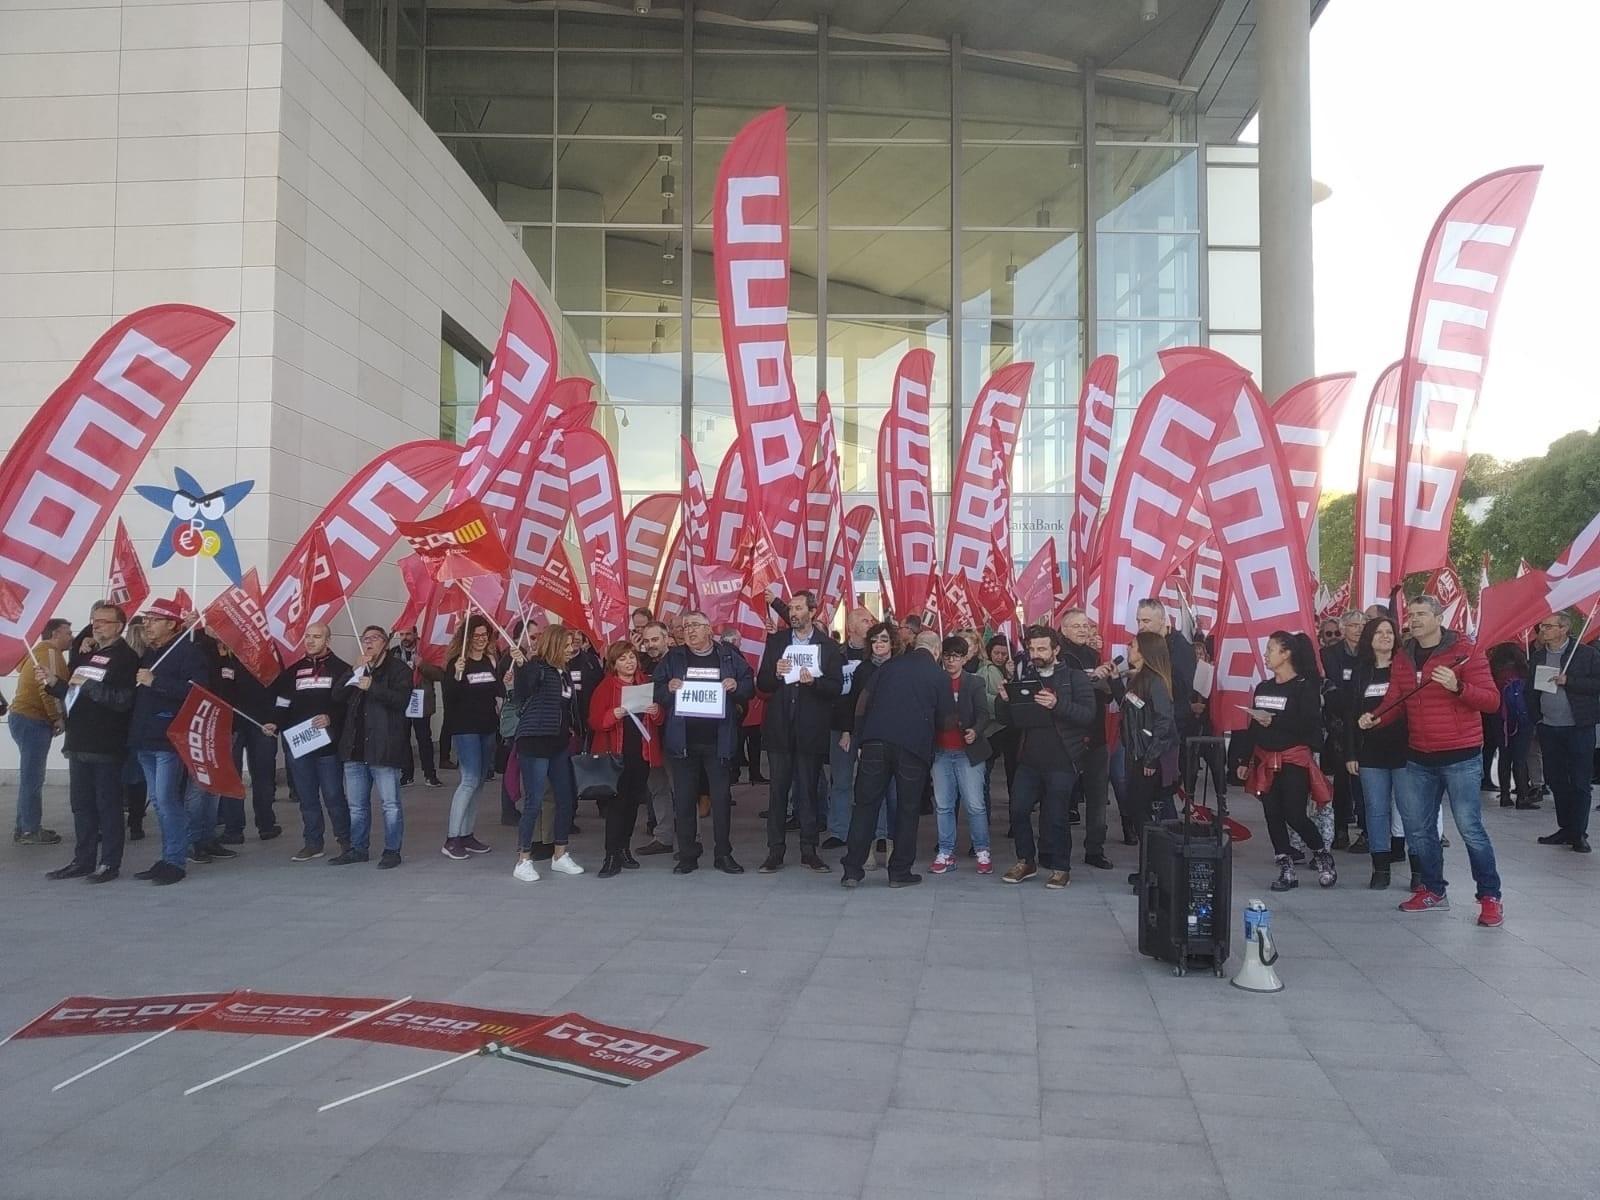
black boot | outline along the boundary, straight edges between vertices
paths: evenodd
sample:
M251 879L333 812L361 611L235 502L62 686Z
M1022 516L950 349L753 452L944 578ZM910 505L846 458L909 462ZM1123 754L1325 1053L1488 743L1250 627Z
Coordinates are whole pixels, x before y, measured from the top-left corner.
M602 866L598 872L599 878L610 878L619 874L622 868L622 863L620 855L613 853L607 853Z
M1403 863L1407 861L1406 843L1404 837L1391 837L1389 859L1391 864Z
M1353 854L1367 854L1371 852L1367 835L1364 831L1360 831L1357 836L1350 844L1348 848L1349 852Z
M1347 827L1337 828L1330 848L1333 850L1344 850L1350 848L1350 839Z
M1421 872L1420 861L1415 854L1407 856L1411 870L1410 890L1414 892L1420 889L1423 885Z
M1279 855L1274 858L1279 871L1278 878L1272 881L1270 885L1271 890L1277 892L1287 891L1298 887L1294 864L1290 856L1286 855Z
M1391 860L1388 853L1372 854L1372 874L1369 884L1369 890L1383 890L1389 888L1391 884Z
M1499 806L1503 808L1514 807L1515 802L1509 792L1503 791L1500 793Z

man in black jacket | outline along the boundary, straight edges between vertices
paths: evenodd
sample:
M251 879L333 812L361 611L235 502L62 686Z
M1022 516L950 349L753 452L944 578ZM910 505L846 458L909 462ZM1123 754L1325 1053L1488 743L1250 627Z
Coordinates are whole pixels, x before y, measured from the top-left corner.
M436 685L442 677L439 669L423 664L417 629L413 625L399 632L399 641L393 652L413 671L413 688L423 692L423 709L421 717L407 717L408 723L426 784L430 787L443 787L442 781L437 776L432 721L436 711ZM413 782L413 762L408 754L408 765L401 778L402 787Z
M345 707L335 695L335 684L349 676L351 667L330 650L328 625L316 622L307 627L303 644L305 655L285 668L277 680L275 705L276 721L265 724L265 732L273 736L309 722L311 727L326 730L329 743L296 756L291 746L285 745L285 763L302 814L303 844L290 861L308 862L324 854L324 809L342 853L350 847L350 820L337 753Z
M786 849L786 811L792 789L798 822L802 865L822 874L832 870L817 854L818 828L817 786L821 764L827 759L832 702L841 694L843 678L841 649L814 624L815 596L809 591L800 591L788 601L789 628L769 635L755 685L769 697L763 724L763 740L769 760L771 784L767 824L769 853L759 872L769 874L782 868Z
M218 641L219 657L215 672L218 696L250 719L236 719L233 732L232 753L235 769L241 771L248 761L253 812L259 840L272 840L281 834L274 812L277 760L277 739L263 729L275 716L276 687L262 684L228 648ZM243 799L222 796L219 800L219 819L225 831L219 840L224 845L243 844L246 818Z
M1109 751L1106 738L1106 712L1111 696L1111 684L1105 673L1094 674L1100 665L1100 653L1092 646L1093 626L1083 608L1071 608L1063 615L1061 627L1064 638L1061 649L1061 662L1084 672L1090 680L1095 700L1095 712L1088 728L1085 748L1075 792L1081 796L1084 813L1084 864L1100 869L1111 869L1113 864L1104 854L1109 783Z
M749 665L737 648L713 640L711 626L704 612L693 610L683 614L683 645L670 648L653 673L656 701L668 712L661 731L663 753L672 777L674 821L679 857L672 873L685 876L697 869L700 852L697 805L700 778L703 772L710 789L714 842L714 867L727 874L741 874L744 870L731 855L731 794L729 776L738 734L740 705L754 695L754 684ZM704 692L713 683L722 690L722 717L691 715L679 712L679 693L686 683L701 685L690 692Z
M919 884L923 877L910 871L915 858L920 811L918 801L926 786L934 753L936 731L953 728L958 718L949 678L938 664L942 641L936 633L918 633L912 648L873 672L858 702L853 742L859 749L847 850L842 863L842 886L853 889L864 877L864 868L875 834L879 813L892 780L897 793L894 847L887 868L888 886L896 888Z
M86 652L75 653L71 677L62 682L34 664L39 683L66 706L64 753L69 765L69 794L76 838L72 863L48 873L53 880L86 877L93 883L106 883L119 877L124 844L122 782L139 657L121 637L126 620L122 608L105 603L94 608L91 621L93 646Z
M335 683L334 696L347 706L339 744L339 757L343 764L344 791L349 809L350 849L329 862L335 866L367 861L371 819L371 793L375 786L383 808L384 849L377 868L386 870L400 865L404 823L399 780L409 757L409 739L405 714L410 698L412 672L399 657L388 652L389 631L382 626L368 625L361 634L362 656L353 670Z
M1084 757L1089 726L1097 709L1093 688L1083 670L1060 663L1058 635L1044 626L1031 626L1026 632L1031 668L1001 687L996 716L1020 731L1021 741L1010 815L1018 861L1002 878L1013 885L1034 877L1042 864L1050 873L1044 886L1056 891L1070 882L1070 833L1065 810ZM1039 806L1042 852L1036 853L1031 814Z
M1590 853L1588 830L1597 724L1600 720L1600 653L1593 645L1573 644L1570 618L1565 612L1548 615L1538 626L1539 643L1530 655L1535 684L1527 693L1543 756L1544 775L1554 797L1558 830L1537 840L1546 845L1566 845L1576 852Z
M1325 736L1323 761L1336 764L1350 759L1351 731L1347 727L1347 718L1352 706L1350 687L1357 663L1357 648L1367 619L1361 612L1349 611L1339 619L1340 638L1321 646L1319 652L1323 675L1324 728ZM1334 770L1333 775L1333 795L1335 834L1330 849L1368 853L1364 840L1352 845L1348 836L1351 820L1364 821L1364 805L1358 777L1345 770Z

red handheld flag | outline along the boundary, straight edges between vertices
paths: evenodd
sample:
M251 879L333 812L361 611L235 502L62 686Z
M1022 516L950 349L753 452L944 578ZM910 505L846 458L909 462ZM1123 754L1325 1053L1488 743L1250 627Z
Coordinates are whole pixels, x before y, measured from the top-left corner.
M439 581L464 579L482 575L501 575L509 569L510 559L492 520L480 502L467 501L426 520L397 523L397 529L428 566L430 574Z
M306 630L316 620L325 621L344 604L345 598L333 554L323 527L319 523L310 530L301 553L299 576L284 613L283 642L296 652L304 639Z
M232 710L225 702L203 687L195 684L170 724L167 737L184 766L201 790L217 795L242 799L245 793L242 781L232 759Z
M256 570L252 567L244 576L240 584L225 589L207 609L205 619L206 629L227 647L252 675L264 685L271 686L282 668L265 614Z
M150 590L147 577L124 523L119 516L114 539L107 591L107 597L112 603L122 607L126 616L132 617L149 596Z

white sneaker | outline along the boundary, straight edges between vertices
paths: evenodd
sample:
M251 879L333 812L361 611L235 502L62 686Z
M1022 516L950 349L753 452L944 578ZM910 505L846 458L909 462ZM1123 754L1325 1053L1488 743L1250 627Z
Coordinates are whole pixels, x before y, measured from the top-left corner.
M523 882L533 882L538 881L540 877L531 860L519 860L513 871L513 875L516 880Z
M551 869L558 872L569 875L580 875L584 873L584 868L577 864L569 852L551 861Z

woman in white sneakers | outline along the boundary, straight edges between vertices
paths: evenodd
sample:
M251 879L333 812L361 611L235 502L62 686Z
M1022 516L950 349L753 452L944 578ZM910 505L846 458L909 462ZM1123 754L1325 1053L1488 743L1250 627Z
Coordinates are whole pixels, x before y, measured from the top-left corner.
M513 696L520 707L516 736L523 800L519 829L519 860L514 869L514 878L527 883L540 878L533 865L533 836L538 824L545 784L549 783L556 799L551 870L572 876L584 873L566 849L577 802L570 747L580 725L575 707L575 690L567 668L576 650L575 640L565 626L550 625L537 635L532 656L515 668Z

